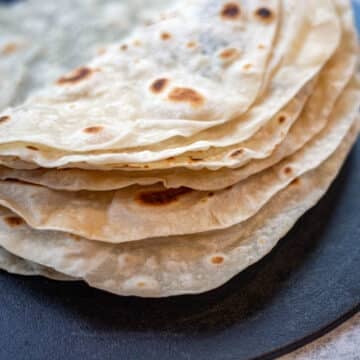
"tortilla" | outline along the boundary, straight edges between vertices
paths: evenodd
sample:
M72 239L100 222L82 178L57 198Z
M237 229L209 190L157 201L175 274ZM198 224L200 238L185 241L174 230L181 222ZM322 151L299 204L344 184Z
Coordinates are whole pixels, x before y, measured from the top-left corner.
M124 121L124 111L120 117L122 121L115 131L120 135L114 138L113 130L98 121L100 113L96 117L97 125L85 127L80 132L70 127L80 125L81 121L73 121L70 112L81 111L82 116L86 116L86 111L94 112L99 101L104 109L111 109L113 117L111 126L115 126L118 108L108 107L101 99L112 95L112 90L108 87L104 93L91 97L91 107L86 109L87 100L82 97L86 87L91 87L91 92L97 89L94 82L103 80L103 72L97 72L81 85L76 96L76 89L70 90L72 102L76 97L77 104L76 111L67 106L63 94L56 100L56 96L47 103L48 96L36 97L17 109L9 110L2 115L17 121L5 121L3 127L9 136L0 141L3 145L0 150L0 154L5 155L17 156L24 160L36 163L45 167L53 167L64 166L70 162L73 166L83 167L82 161L95 168L111 168L113 163L118 167L126 167L132 159L151 168L156 164L146 165L150 160L166 159L170 156L192 150L207 150L210 146L221 147L233 145L250 138L296 95L305 84L316 76L337 47L341 33L338 19L332 2L325 0L308 3L305 10L303 3L288 1L284 3L288 10L292 10L294 18L289 20L290 12L284 13L285 18L291 26L280 43L287 43L286 49L267 89L272 89L258 100L258 105L251 108L248 113L235 119L220 127L213 128L216 121L207 121L214 117L209 113L199 126L203 129L208 127L207 123L211 123L212 129L199 133L199 138L191 136L199 121L186 119L186 128L179 132L179 127L184 121L159 121L153 118L147 122L145 118L135 124ZM72 121L72 126L62 126L65 132L72 131L68 135L51 132L50 128L56 125L56 121L48 121L53 107L61 107L61 115L66 117L60 121L64 125L64 121ZM32 121L28 119L43 120L40 132L29 132ZM221 114L231 121L235 116L227 117L228 102L224 102L221 108ZM145 150L138 147L156 143L160 151ZM93 62L101 67L113 53L109 50L109 57L101 58ZM167 112L168 107L153 101L157 111ZM25 146L27 142L39 145L37 151L33 151ZM161 151L167 137L172 148ZM198 166L188 160L182 165L192 168ZM201 82L195 75L190 80L201 86ZM138 124L142 128L137 134L132 128ZM302 38L294 42L300 27ZM188 139L190 144L182 146L178 144ZM52 136L50 141L41 141L47 135ZM84 129L91 129L90 133L84 135ZM59 138L69 144L59 144ZM79 141L91 142L79 146ZM45 94L53 94L52 90L48 89ZM313 6L313 11L309 11L308 5ZM279 46L274 49L276 59L276 50L283 47ZM209 102L200 108L208 108ZM71 151L81 151L85 153L71 153ZM124 152L113 152L122 148ZM172 91L171 85L166 93ZM88 114L87 119L95 116ZM54 150L55 147L66 151ZM181 116L182 112L177 112L177 116ZM127 91L126 96L133 94ZM146 116L153 115L148 111ZM237 65L236 60L231 67ZM222 92L222 100L226 93ZM147 95L143 95L144 103ZM331 35L332 41L327 41ZM51 119L60 118L57 115Z
M167 169L160 171L96 171L77 169L58 170L54 169L38 169L31 171L14 170L6 167L0 168L0 179L5 180L17 179L26 182L45 186L54 189L76 191L82 190L101 191L115 190L127 187L131 185L150 185L161 182L166 188L187 187L197 190L209 191L223 189L276 164L287 156L291 155L300 149L326 126L330 114L336 101L355 71L358 47L356 34L352 21L351 9L348 2L337 4L337 10L341 15L343 31L342 40L338 49L318 77L317 83L313 93L309 99L302 114L288 132L278 126L277 129L286 133L286 137L268 157L274 143L272 138L265 142L255 141L258 135L248 142L248 148L237 149L232 153L238 156L245 156L249 152L253 158L256 152L258 159L250 162L246 165L236 169L223 168L216 171L206 170L193 171L181 168ZM262 133L270 138L269 126L265 126ZM289 117L286 122L290 128L291 124ZM254 144L250 149L250 142ZM262 150L263 154L259 156Z
M25 219L30 226L36 229L65 231L91 239L115 243L132 241L161 236L182 235L227 228L244 221L255 215L274 195L285 188L299 176L316 168L332 154L343 140L356 119L360 97L359 81L355 76L340 98L325 129L307 145L296 153L275 166L221 191L208 192L191 190L187 188L165 189L159 185L144 187L135 186L116 191L100 192L70 192L53 190L39 186L10 181L0 181L0 204L7 207Z
M0 269L13 274L28 276L43 276L55 280L64 281L77 280L75 279L57 272L52 269L35 263L21 258L10 253L4 249L0 247Z
M302 176L274 197L257 215L245 222L228 229L189 236L155 239L126 244L114 245L91 241L65 233L33 230L23 222L14 227L9 225L8 219L14 215L6 209L0 209L2 221L0 221L0 244L13 253L52 268L70 276L82 278L92 286L121 295L133 295L145 297L155 297L204 292L220 286L234 276L266 255L306 211L316 204L325 193L336 176L359 133L359 121L348 134L336 152L318 168Z

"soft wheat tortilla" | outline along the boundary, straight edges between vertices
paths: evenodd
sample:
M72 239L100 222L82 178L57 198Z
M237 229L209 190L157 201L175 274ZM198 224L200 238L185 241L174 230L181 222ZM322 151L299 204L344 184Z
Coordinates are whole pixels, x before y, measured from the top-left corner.
M33 230L8 210L2 208L0 212L2 220L0 224L0 244L13 253L73 277L82 278L92 286L121 295L134 295L146 297L160 297L190 293L200 293L218 287L246 268L266 255L308 209L315 205L325 193L341 167L357 136L359 127L357 123L348 134L337 151L324 163L318 168L304 175L274 197L258 214L247 221L226 230L188 236L156 239L125 244L113 245L91 241L65 233ZM9 218L15 216L19 221L17 226L9 226Z
M25 104L5 113L14 120L4 123L9 137L0 139L2 144L20 141L43 144L60 149L79 151L120 148L153 144L177 135L190 136L198 132L229 120L245 112L256 99L261 87L279 21L279 0L239 0L232 2L221 0L200 0L196 1L181 1L171 7L149 26L139 26L124 42L106 47L105 52L77 70L58 79L57 83L28 100ZM88 129L101 127L100 133ZM37 133L30 131L35 127L39 127ZM188 45L195 42L195 47Z
M10 253L1 247L0 248L0 269L13 274L29 276L43 276L55 280L64 281L77 280L75 279L57 272L52 269L35 263L21 258Z
M232 185L275 164L300 149L325 127L330 113L337 99L350 79L356 67L358 45L355 30L353 26L351 9L347 1L336 1L338 10L341 15L343 31L342 38L339 48L320 74L314 92L311 96L302 114L292 127L284 140L269 157L253 161L243 167L235 169L222 168L216 171L206 170L194 171L181 168L159 171L96 171L76 169L59 170L55 169L38 169L31 171L14 170L6 167L0 168L0 179L4 180L15 179L30 183L41 185L54 189L76 191L82 190L103 191L120 189L134 184L143 185L149 185L161 182L166 188L172 188L184 186L197 190L220 190ZM257 143L257 147L269 147L270 140L267 144ZM270 138L271 133L264 130Z
M7 106L22 103L28 96L52 82L64 73L92 58L98 51L102 50L102 45L113 42L125 37L135 25L148 19L150 10L158 9L169 2L164 0L137 0L125 1L103 0L68 0L54 1L33 0L16 3L10 6L0 5L0 78L1 82L0 103L1 111Z
M227 228L244 221L255 215L274 195L285 188L295 179L303 174L316 168L332 154L340 144L357 117L360 98L359 80L355 76L340 98L325 129L303 148L277 165L223 190L214 192L194 191L187 188L165 189L160 185L145 187L135 186L116 191L94 192L87 191L77 192L59 191L19 182L0 181L0 204L7 207L24 218L29 225L36 229L65 231L91 239L115 243L139 240L152 237L189 234Z
M298 10L284 15L294 18L286 19L290 24L283 39L288 45L288 52L283 55L269 86L267 91L253 108L244 116L215 129L203 132L197 137L190 137L188 145L178 146L186 140L178 136L168 141L172 148L163 150L163 143L161 134L162 130L152 121L146 124L141 123L142 128L137 134L132 132L125 121L123 125L126 129L124 136L130 138L133 146L139 146L138 141L143 142L154 141L159 142L157 151L143 150L139 148L122 152L73 154L53 150L49 147L59 147L55 137L52 142L47 144L49 148L38 146L38 151L27 148L24 143L15 143L2 146L0 150L0 154L17 156L24 160L36 163L45 167L56 167L65 165L70 162L73 166L80 167L90 166L97 168L126 167L133 156L136 162L143 163L144 168L179 166L194 168L204 167L196 162L189 162L188 158L182 163L171 162L146 164L149 160L165 159L171 156L191 150L207 150L211 145L220 147L238 143L250 137L273 117L284 106L298 93L302 86L315 76L321 69L337 47L341 31L335 10L331 1L311 1L306 7L300 2L287 1L282 4L289 9ZM71 144L68 151L79 141L85 138L92 142L97 149L104 149L104 145L98 144L98 139L107 141L106 146L114 148L114 140L109 141L110 130L101 128L100 132L92 136L81 134L78 130L67 136L60 136ZM26 134L27 141L40 142L34 138L44 135L49 124L56 122L44 121L44 132L34 134L24 131L30 126L29 122L23 123L21 114L26 107L32 112L30 103L23 108L19 108L16 117L16 121L5 121L4 128L11 131L21 127L21 132ZM172 136L179 135L171 122L162 121L161 126L165 126ZM37 118L45 120L46 116L44 108L33 108L41 113ZM126 147L130 145L122 137L121 146ZM5 142L20 140L7 136ZM301 40L297 37L301 27ZM192 122L187 121L187 126L191 128ZM62 112L72 111L65 107L66 111L62 107ZM10 111L2 116L12 116ZM79 107L83 106L82 101L78 101ZM56 101L54 106L62 106ZM227 108L223 103L222 111ZM77 163L83 161L87 164ZM241 158L235 161L241 162ZM118 164L124 161L128 163ZM331 37L331 41L326 41ZM25 140L22 136L21 141Z

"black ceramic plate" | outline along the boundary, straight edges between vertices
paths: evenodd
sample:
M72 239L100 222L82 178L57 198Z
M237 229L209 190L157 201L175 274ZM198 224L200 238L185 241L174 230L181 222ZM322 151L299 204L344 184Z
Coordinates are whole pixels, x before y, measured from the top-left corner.
M187 296L156 300L118 297L89 288L81 283L58 283L39 278L26 278L0 273L0 359L59 359L76 360L80 359L193 360L209 360L270 359L294 349L316 338L359 310L360 296L360 244L360 144L358 144L330 191L319 204L301 219L296 226L271 254L221 288L209 293L197 296Z

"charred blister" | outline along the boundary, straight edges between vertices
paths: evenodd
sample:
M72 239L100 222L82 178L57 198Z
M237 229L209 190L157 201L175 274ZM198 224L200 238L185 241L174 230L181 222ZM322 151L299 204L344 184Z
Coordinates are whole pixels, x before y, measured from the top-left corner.
M17 216L8 216L4 218L5 223L9 226L12 227L16 227L21 225L24 224L24 220L21 218Z
M1 116L0 119L0 124L3 123L8 122L6 121L10 120L10 116L4 115L6 116Z
M92 127L88 127L82 130L84 131L84 132L88 134L96 134L102 131L103 130L103 126L90 126Z
M156 94L161 93L167 86L169 82L169 80L165 78L162 78L155 80L150 86L151 93L152 92Z
M168 205L179 200L180 197L188 194L194 190L184 187L176 188L154 191L148 191L142 192L137 195L137 201L142 204L156 206Z
M272 10L266 7L259 7L255 12L255 17L261 21L266 23L271 22L274 18L274 14Z
M40 150L36 147L31 145L27 145L26 148L33 151L38 151Z
M87 67L82 67L69 74L58 79L57 82L58 85L75 84L82 81L87 78L88 78L92 75L95 70L91 69Z
M224 5L221 11L221 17L225 20L234 20L238 19L241 15L241 10L239 5L235 2L229 2Z

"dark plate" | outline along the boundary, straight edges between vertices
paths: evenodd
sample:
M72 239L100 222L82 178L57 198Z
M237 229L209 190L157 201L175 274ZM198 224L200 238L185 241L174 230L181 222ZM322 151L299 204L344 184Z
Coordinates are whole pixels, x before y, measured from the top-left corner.
M118 297L89 288L81 283L59 283L40 278L25 278L0 273L0 359L102 359L161 360L166 359L213 360L234 359L272 359L312 340L334 327L359 310L360 298L360 250L359 246L360 232L360 144L358 144L331 190L317 206L304 216L271 254L221 288L207 294L156 300Z

